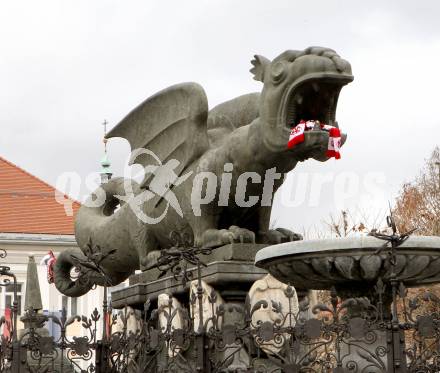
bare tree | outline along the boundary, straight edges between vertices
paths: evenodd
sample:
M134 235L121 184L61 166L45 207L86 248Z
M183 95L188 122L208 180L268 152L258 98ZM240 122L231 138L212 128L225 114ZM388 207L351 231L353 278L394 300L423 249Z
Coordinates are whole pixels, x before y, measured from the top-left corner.
M393 212L397 226L400 232L405 232L417 227L417 231L413 234L426 235L440 235L440 148L437 146L426 161L424 166L419 175L412 181L404 184L397 198ZM416 289L408 289L409 296L413 297L419 293L428 290L438 296L440 296L440 285L437 284ZM419 312L425 314L440 311L432 304L428 304L420 307ZM408 341L412 341L414 337L407 335ZM397 309L402 310L402 305L399 304Z
M410 229L417 228L416 234L427 235L440 235L440 148L437 146L432 153L429 159L427 159L423 168L419 176L413 181L404 184L400 193L396 200L396 204L394 210L394 214L398 228L402 232L409 231Z
M355 234L360 234L367 233L373 229L378 229L378 223L383 220L383 213L379 213L374 216L370 213L368 214L363 211L357 211L354 213L349 210L341 210L340 215L333 216L331 213L328 221L324 221L324 225L326 225L330 232L331 236L335 236L340 238L349 236Z
M366 211L360 208L350 209L342 210L335 215L331 213L328 218L322 221L321 226L315 226L313 233L310 229L305 237L309 238L328 238L332 237L341 238L355 235L366 234L374 230L379 230L385 223L385 218L387 214L387 210L382 210Z

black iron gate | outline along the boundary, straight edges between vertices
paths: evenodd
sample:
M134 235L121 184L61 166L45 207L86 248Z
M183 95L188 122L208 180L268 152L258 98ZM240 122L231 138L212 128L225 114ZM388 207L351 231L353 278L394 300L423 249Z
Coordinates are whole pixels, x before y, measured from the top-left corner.
M295 295L294 289L288 285L284 292L286 303L266 299L243 307L218 305L214 290L208 297L209 313L203 307L200 269L203 264L198 257L204 250L187 246L163 252L160 262L162 266L185 282L189 280L186 269L187 264L197 266L197 289L190 294L188 304L176 307L171 296L166 306L154 308L148 300L141 311L127 307L116 313L107 306L105 295L101 312L96 309L91 315L67 317L64 309L60 317L43 315L30 308L21 319L27 328L22 331L17 330L18 300L15 292L10 317L0 319L3 330L0 348L0 371L17 373L30 372L80 372L85 373L140 372L250 372L273 373L283 372L326 373L370 373L374 372L429 373L440 372L440 300L434 292L426 290L409 293L402 282L392 281L386 284L379 279L369 297L341 299L333 289L320 304L310 305L307 299L299 304L299 311L294 311L290 306ZM0 266L1 285L16 285L16 278L8 266ZM50 321L59 328L59 337L50 336L44 327ZM77 336L70 337L66 331L75 323L80 323L82 332ZM270 310L274 318L260 320L255 317L260 310ZM235 313L234 322L226 322L228 313ZM386 254L393 261L392 251Z

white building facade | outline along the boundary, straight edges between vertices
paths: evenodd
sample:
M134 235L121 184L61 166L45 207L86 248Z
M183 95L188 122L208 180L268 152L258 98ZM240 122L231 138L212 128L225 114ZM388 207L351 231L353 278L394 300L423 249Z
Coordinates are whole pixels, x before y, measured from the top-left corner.
M0 260L0 265L5 265L10 267L12 272L16 275L17 281L17 293L19 304L19 317L24 313L24 303L26 288L26 272L29 255L33 255L37 264L39 281L42 298L43 312L48 313L56 313L60 314L62 309L66 309L67 316L80 315L89 316L96 307L101 312L103 300L103 290L100 286L85 295L77 298L66 297L57 290L54 284L49 284L47 278L47 269L45 265L40 263L43 258L51 249L56 256L63 250L77 247L74 236L68 235L47 235L25 234L0 233L0 248L7 252L7 257ZM6 308L10 308L13 300L13 284L5 287L0 287L0 312L2 316ZM71 335L82 335L80 331L69 330ZM18 329L22 327L20 322Z

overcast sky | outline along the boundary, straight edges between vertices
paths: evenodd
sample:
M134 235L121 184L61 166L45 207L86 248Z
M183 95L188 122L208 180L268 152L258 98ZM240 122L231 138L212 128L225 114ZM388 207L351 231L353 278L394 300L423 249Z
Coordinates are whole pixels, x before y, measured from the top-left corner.
M259 91L262 87L248 72L253 54L261 54L271 59L287 49L302 49L312 45L329 46L352 63L355 81L343 89L339 102L337 116L342 130L349 135L340 160L323 163L308 161L295 168L296 177L283 188L287 193L304 185L305 198L290 199L290 207L278 196L272 216L277 225L301 230L316 224L341 207L367 210L374 214L392 200L402 184L416 175L435 146L439 144L440 28L438 21L440 1L212 1L147 1L71 0L35 1L1 0L0 8L0 155L54 185L62 172L78 172L81 178L99 170L99 161L102 156L102 120L107 119L110 128L145 98L163 88L182 81L196 81L204 87L211 107L223 101L248 92ZM109 142L109 155L115 174L121 174L129 151L128 142L119 139ZM315 186L318 177L329 181L321 189ZM335 198L335 191L345 190L346 199ZM374 194L365 185L369 181L377 187ZM83 183L80 197L89 192Z

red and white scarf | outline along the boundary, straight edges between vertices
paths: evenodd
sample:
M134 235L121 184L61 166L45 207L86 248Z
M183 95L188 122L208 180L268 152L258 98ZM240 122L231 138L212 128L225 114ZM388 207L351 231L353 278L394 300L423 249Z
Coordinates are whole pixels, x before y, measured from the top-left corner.
M341 135L339 128L332 126L324 124L320 124L320 129L329 132L329 140L326 155L330 158L340 159ZM315 126L315 121L307 121L302 120L299 124L292 128L287 146L290 150L296 145L305 141L305 137L304 133L307 131L313 130Z

